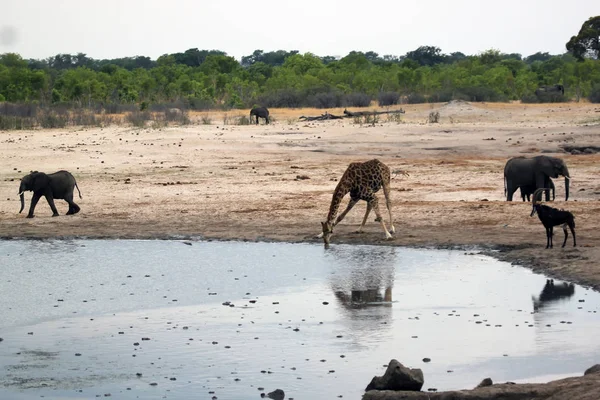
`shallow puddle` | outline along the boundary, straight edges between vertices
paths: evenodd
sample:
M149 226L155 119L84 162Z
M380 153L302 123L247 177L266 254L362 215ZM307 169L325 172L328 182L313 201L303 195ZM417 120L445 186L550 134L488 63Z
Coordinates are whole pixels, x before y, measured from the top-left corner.
M485 256L457 251L338 245L325 251L321 245L266 243L88 240L64 241L11 241L0 241L0 398L14 399L111 397L122 399L198 398L247 399L281 388L289 399L359 398L372 377L384 373L384 365L392 358L425 371L425 387L441 390L473 387L487 376L496 382L540 380L578 374L595 363L600 346L599 293L558 282L544 290L547 278Z

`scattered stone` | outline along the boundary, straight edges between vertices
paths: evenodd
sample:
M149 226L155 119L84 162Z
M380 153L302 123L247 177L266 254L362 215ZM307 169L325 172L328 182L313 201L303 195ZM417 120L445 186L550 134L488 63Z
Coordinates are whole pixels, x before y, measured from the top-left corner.
M431 361L431 359L426 357L425 359L424 357L422 361L426 363L432 362Z
M600 364L595 364L595 365L589 368L584 372L584 376L586 375L600 373Z
M274 391L267 394L267 397L274 400L282 400L285 398L285 394L283 390L279 389L274 390Z
M424 383L424 377L421 369L409 369L393 358L388 365L386 371L382 377L374 377L370 383L366 387L365 391L376 390L397 390L420 391Z
M476 388L492 386L493 384L493 382L491 378L484 378Z

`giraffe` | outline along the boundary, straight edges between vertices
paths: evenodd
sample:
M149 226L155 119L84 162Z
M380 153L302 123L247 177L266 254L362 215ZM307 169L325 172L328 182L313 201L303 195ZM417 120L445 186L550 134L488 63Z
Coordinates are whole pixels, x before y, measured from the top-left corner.
M361 233L369 214L372 209L376 212L376 221L380 222L385 234L387 240L393 237L390 233L395 233L391 208L390 191L390 169L378 159L374 159L363 163L357 162L350 164L339 181L334 191L326 222L322 222L322 233L317 236L322 237L326 246L328 246L333 232L333 228L340 222L359 200L363 200L367 201L367 208L361 225L358 232ZM375 194L382 186L391 223L389 232L379 210L378 198ZM340 204L343 198L349 191L351 197L346 209L336 218ZM401 173L406 174L404 171L398 171Z

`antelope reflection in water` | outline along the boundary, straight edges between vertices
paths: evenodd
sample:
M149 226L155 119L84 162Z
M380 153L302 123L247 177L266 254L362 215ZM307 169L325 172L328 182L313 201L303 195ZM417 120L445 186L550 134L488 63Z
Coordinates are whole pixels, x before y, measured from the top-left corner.
M575 288L574 284L562 282L563 283L555 283L553 279L548 279L541 292L538 298L532 296L534 312L539 312L553 302L563 299L567 299L573 296L575 292Z

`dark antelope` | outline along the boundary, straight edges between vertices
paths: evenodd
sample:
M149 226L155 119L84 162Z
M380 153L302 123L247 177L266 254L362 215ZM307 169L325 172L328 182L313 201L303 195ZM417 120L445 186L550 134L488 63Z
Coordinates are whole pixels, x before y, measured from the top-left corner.
M575 223L573 214L571 212L558 209L543 205L537 201L538 197L541 199L541 193L549 188L539 188L534 192L532 202L532 211L530 216L533 217L536 211L540 220L546 229L547 240L547 244L546 248L553 248L553 227L556 226L561 225L565 235L562 247L565 247L568 236L567 225L570 229L573 237L573 245L575 248L576 244Z

